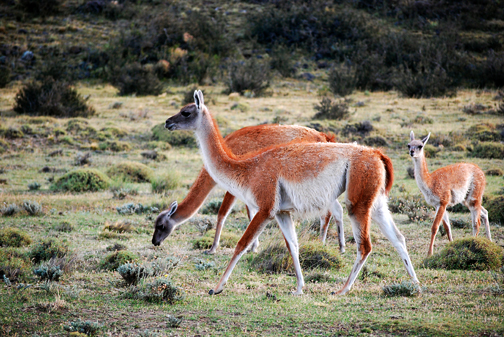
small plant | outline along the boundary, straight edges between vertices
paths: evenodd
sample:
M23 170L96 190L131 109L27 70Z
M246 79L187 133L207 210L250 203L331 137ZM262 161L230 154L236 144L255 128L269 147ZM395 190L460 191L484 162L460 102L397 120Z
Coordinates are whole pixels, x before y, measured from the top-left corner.
M29 191L30 190L36 190L40 189L41 185L41 184L37 182L35 182L28 184Z
M242 96L247 90L255 96L255 97L263 95L269 86L270 74L270 69L268 64L260 62L254 56L248 60L244 61L235 61L230 63L227 68L228 72L228 77L226 83L227 88L226 90L227 94L235 92L240 93Z
M105 270L114 271L118 269L122 265L128 263L134 262L139 260L138 255L128 251L123 250L119 250L109 254L101 260L99 264L100 268Z
M367 137L364 139L364 143L368 146L379 147L387 147L388 145L388 143L386 139L380 136L375 136L373 137L369 136L371 137Z
M117 270L121 276L128 285L136 285L141 279L146 278L153 275L152 269L147 266L134 263L127 263L120 266Z
M485 113L488 109L488 107L478 103L472 103L474 104L467 105L463 107L462 111L467 114L472 115L476 115Z
M270 64L271 68L279 72L282 77L293 77L296 72L296 68L294 67L294 63L291 51L290 52L289 48L283 45L277 45L272 51L270 55L271 59Z
M330 70L328 79L331 90L335 95L344 96L350 95L356 88L357 83L357 79L355 70L350 66L344 65L339 67L335 67Z
M67 221L61 221L60 223L55 226L54 225L54 230L61 232L71 233L74 229L74 225L71 222Z
M158 303L165 302L172 304L182 301L184 297L182 289L178 287L173 285L170 280L166 277L159 277L152 282L147 284L143 284L135 287L131 287L125 295L128 298L141 299L148 302Z
M28 254L30 258L34 263L38 263L49 260L55 258L61 258L66 256L69 252L68 246L60 241L53 239L47 239L35 244Z
M116 251L126 250L128 248L124 245L119 243L114 243L114 244L107 247L106 248L107 251L115 252Z
M33 269L35 275L39 278L40 281L59 281L60 277L63 275L63 271L61 270L59 266L51 265L46 263L42 263L39 267Z
M486 171L485 174L489 176L502 176L504 175L504 171L502 169L498 168L493 168Z
M116 207L117 212L121 215L141 214L150 212L154 212L156 209L152 207L147 207L139 203L135 205L134 203L127 203L123 205Z
M419 284L408 281L404 281L399 284L394 284L383 286L382 288L384 295L388 297L401 296L412 297L421 295L421 289Z
M221 206L222 202L222 200L218 199L213 199L205 203L205 204L201 209L201 214L218 214L218 212Z
M439 152L439 149L429 144L426 144L424 147L424 153L426 158L435 158L437 153Z
M313 119L317 119L321 120L323 119L340 120L348 118L349 114L348 105L345 101L334 101L327 97L323 97L319 105L315 105L314 108L317 112L313 117Z
M176 328L180 327L180 326L182 322L182 318L178 318L172 315L167 314L167 327L172 328Z
M30 245L32 242L32 240L28 234L16 228L8 227L0 229L0 247L21 247Z
M116 223L112 224L111 224L106 221L104 226L104 230L107 230L119 233L127 233L136 231L136 230L133 223L129 221L117 221Z
M33 216L38 215L42 213L42 206L38 203L36 201L26 200L27 201L23 201L22 207L29 215Z
M482 142L477 144L474 148L472 152L470 152L470 156L478 158L497 159L504 159L504 144L500 143L492 142Z
M74 166L82 166L90 164L92 162L91 157L91 153L87 152L87 153L78 152L75 157L74 160Z
M110 168L107 172L109 176L114 177L121 177L125 181L138 183L149 182L154 174L153 170L149 167L141 163L137 162L125 161L114 166Z
M456 269L465 270L496 270L501 268L503 252L502 248L496 244L484 238L472 237L470 238L458 239L451 242L440 252L424 260L423 267L434 269L443 269L452 270Z
M487 209L489 215L489 219L492 221L499 222L501 225L504 224L504 195L500 195L493 198L490 198L486 205L486 209Z
M138 96L153 95L157 95L162 94L163 86L154 72L152 68L144 66L138 63L135 63L127 65L121 69L117 69L118 73L117 77L113 79L112 84L119 89L119 94L120 96L135 94Z
M89 321L85 321L77 320L79 321L71 322L67 325L63 326L64 330L69 332L70 334L76 332L84 334L90 336L94 336L98 335L100 331L105 327L97 322Z
M160 174L156 175L152 177L151 182L152 192L157 193L161 193L167 191L176 189L181 186L181 176L179 172L174 170L168 170Z
M8 279L10 283L11 282L17 282L21 280L27 279L31 272L31 264L27 255L24 253L18 250L10 248L4 248L0 250L0 278Z
M195 269L199 271L204 271L209 269L213 269L216 267L214 262L212 261L208 261L198 260L196 264L195 262Z
M51 190L56 191L81 192L86 192L90 191L92 192L107 189L111 181L109 177L100 171L94 169L82 168L67 173L55 181L51 186Z
M4 88L10 83L11 79L11 72L10 67L6 66L0 66L0 88Z
M20 211L19 207L15 204L11 204L3 206L0 211L1 212L3 216L12 216L19 212Z

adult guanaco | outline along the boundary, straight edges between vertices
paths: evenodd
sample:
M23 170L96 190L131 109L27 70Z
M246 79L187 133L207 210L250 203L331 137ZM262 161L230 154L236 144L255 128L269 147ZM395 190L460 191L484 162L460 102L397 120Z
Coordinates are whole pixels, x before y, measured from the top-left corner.
M334 142L334 137L303 126L295 126L268 124L246 127L229 134L224 140L233 153L238 156L265 148L272 145L287 143L294 140L301 142ZM166 210L160 213L155 222L155 228L151 243L158 246L173 232L173 230L192 217L199 209L216 184L207 171L203 168L184 199L180 204L174 203ZM227 191L218 212L215 237L212 246L206 253L214 254L218 247L223 226L237 198ZM344 253L345 247L342 216L343 208L338 204L338 213L333 214L337 225L340 251ZM320 217L320 240L325 243L331 214L329 213L324 217ZM252 251L257 251L258 241L256 239L251 246ZM247 207L247 212L251 221L250 213Z
M414 173L417 184L428 204L436 208L436 215L431 230L431 238L427 256L432 256L435 237L439 228L440 223L442 222L448 237L449 241L453 240L450 226L449 217L446 207L455 205L461 203L468 207L471 214L473 233L474 237L478 235L481 222L480 215L483 220L485 225L487 238L491 240L490 228L487 210L482 205L482 199L486 183L484 172L477 165L470 163L459 163L440 168L429 174L425 157L424 148L428 141L431 133L422 139L416 139L412 130L410 136L410 142L408 145L408 150L414 164Z
M221 293L233 269L238 261L270 220L276 218L293 260L297 283L297 288L294 294L303 294L304 281L299 261L299 249L295 227L291 217L291 212L301 216L326 214L329 210L334 212L336 198L346 190L345 202L348 210L357 247L357 258L344 287L336 293L343 294L348 292L371 251L370 224L372 218L378 223L382 231L399 253L412 280L418 282L414 269L407 251L404 238L395 225L387 206L386 193L390 190L393 180L393 168L391 160L379 150L353 144L323 143L305 143L293 142L283 145L274 146L238 157L228 148L221 135L215 121L204 104L202 91L195 91L195 104L185 105L178 114L167 119L165 127L171 130L193 130L198 140L205 167L213 179L233 195L242 200L255 214L236 247L230 262L216 287L209 291L210 295Z

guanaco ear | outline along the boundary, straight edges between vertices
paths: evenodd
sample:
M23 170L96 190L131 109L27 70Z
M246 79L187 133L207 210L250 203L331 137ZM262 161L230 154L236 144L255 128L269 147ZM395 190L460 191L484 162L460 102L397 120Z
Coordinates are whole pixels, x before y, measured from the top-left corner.
M429 131L429 133L423 140L422 138L422 143L425 145L429 139L431 134Z
M198 110L201 110L202 106L202 102L201 102L198 94L198 90L195 90L194 95L195 104Z
M200 102L200 108L202 108L204 104L204 99L203 94L201 90L198 90L197 93L198 98Z
M414 133L412 130L410 133L410 140L413 141L414 139Z
M170 216L174 214L177 209L178 205L177 201L174 201L170 206L169 212L168 212L167 216Z

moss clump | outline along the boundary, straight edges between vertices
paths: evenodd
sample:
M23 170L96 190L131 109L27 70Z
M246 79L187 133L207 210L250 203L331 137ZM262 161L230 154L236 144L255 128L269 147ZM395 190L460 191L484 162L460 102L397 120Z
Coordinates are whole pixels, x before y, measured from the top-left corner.
M210 230L205 233L205 235L194 240L193 241L193 249L210 249L213 243L215 235L215 230ZM219 245L221 247L231 248L235 248L240 238L239 236L233 233L225 232L221 232L220 240Z
M504 144L500 143L492 142L481 142L475 146L473 150L470 154L470 156L478 158L497 159L504 159Z
M172 170L168 170L162 174L156 175L151 179L152 192L157 193L161 193L167 191L176 189L181 186L181 175L176 171Z
M502 265L503 251L501 247L484 238L474 237L455 240L447 245L442 251L424 260L423 264L425 268L455 270L498 270Z
M312 270L317 268L324 269L339 269L343 264L338 252L334 249L319 242L307 242L300 245L299 252L300 263L303 270ZM251 261L251 265L263 272L269 273L294 272L293 262L289 252L284 242L278 242L271 245L261 252Z
M55 258L60 258L66 256L69 250L67 245L57 240L53 239L47 239L35 244L31 250L28 254L30 258L34 263L38 263L42 261L46 261Z
M183 131L185 130L179 131L171 132L165 129L164 124L159 124L152 128L152 139L155 140L169 143L172 146L182 146L186 147L193 148L197 147L197 142L193 134L193 132L189 131Z
M502 226L504 223L504 195L501 195L496 197L490 198L489 199L485 206L489 214L489 220L493 222L497 222L501 224Z
M114 177L120 177L124 178L127 182L138 182L136 183L149 182L153 175L154 171L146 165L137 162L125 161L114 166L110 168L107 172L109 176Z
M88 121L82 118L73 118L68 121L66 126L66 130L69 132L74 133L78 133L84 130L89 127L89 125Z
M133 148L131 146L128 142L120 141L104 141L106 142L101 142L99 145L99 149L103 151L104 150L108 150L114 152L118 152L129 151Z
M21 247L30 245L32 242L32 240L28 234L16 228L7 227L0 230L0 246L5 247Z
M112 224L106 222L104 226L104 230L107 230L112 232L121 233L127 233L136 231L135 227L133 223L129 221L117 221L116 223Z
M13 282L17 281L26 280L31 273L31 264L28 256L19 251L15 249L10 248L0 249L0 281L4 276Z
M102 128L100 131L110 134L115 137L117 137L119 138L127 136L129 134L124 130L120 129L116 127L104 127L106 128Z
M109 254L101 260L99 265L101 269L109 270L110 271L114 271L118 269L122 265L127 263L134 262L139 260L139 256L131 252L124 250L119 250Z
M102 172L95 169L82 168L69 172L57 179L53 185L51 185L51 190L55 191L84 192L91 191L93 192L109 188L110 182L110 178Z

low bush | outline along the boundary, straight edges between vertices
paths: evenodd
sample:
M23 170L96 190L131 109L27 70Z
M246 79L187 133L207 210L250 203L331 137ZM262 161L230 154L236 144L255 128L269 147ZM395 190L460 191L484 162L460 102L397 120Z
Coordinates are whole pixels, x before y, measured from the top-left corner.
M149 302L157 303L166 302L170 304L174 304L183 300L184 296L182 289L172 284L170 280L166 277L159 277L152 282L148 283L135 287L131 287L125 295L127 298L140 299Z
M26 114L34 116L50 116L63 118L76 117L89 117L95 114L95 110L87 104L87 100L82 97L69 83L56 81L50 78L46 78L40 82L29 82L16 94L15 99L14 111L19 114Z
M110 178L102 172L95 169L82 168L67 173L59 178L49 187L54 191L77 192L93 192L107 189L110 184Z
M135 94L138 96L153 95L157 95L162 94L163 86L156 75L152 67L143 66L139 63L131 63L133 64L128 64L120 69L117 69L117 75L112 79L112 84L119 89L119 94L120 96Z
M10 83L11 79L11 72L9 67L7 66L2 66L4 65L0 66L0 88L4 88Z
M55 258L61 258L66 256L69 252L68 246L60 241L53 239L47 239L35 244L28 254L30 258L35 264Z
M484 205L487 210L489 215L489 220L493 222L497 222L501 224L502 225L504 225L504 195L500 195L492 198L489 198L488 202Z
M392 213L406 214L410 221L419 222L424 222L430 218L430 212L427 205L424 200L423 196L415 195L407 195L403 196L391 196L389 200L389 208Z
M188 90L184 91L181 103L184 106L191 103L194 103L194 92L199 89L198 88L197 86L193 86ZM211 99L203 89L202 91L206 101L210 102Z
M396 74L394 82L396 88L403 96L407 97L424 98L445 96L446 95L453 95L456 93L456 89L453 85L453 81L444 69L438 66L438 67L432 70L424 67L423 70L415 73L409 69L402 70Z
M8 227L0 229L0 247L21 247L31 245L32 241L31 237L26 233L16 228Z
M190 148L197 148L197 142L194 136L194 132L183 130L184 131L171 132L165 129L164 124L159 124L155 126L152 130L152 139L157 141L166 142L173 146L184 146Z
M73 223L72 223L68 221L65 220L61 221L53 227L53 229L59 232L62 232L69 233L73 231L75 227Z
M14 127L10 127L4 131L3 134L7 139L17 139L22 138L24 137L24 133L20 130Z
M388 146L388 142L387 141L384 137L379 136L375 136L371 137L367 137L364 139L364 143L369 146L378 147L386 147Z
M120 129L116 127L104 127L106 128L102 128L100 131L107 133L115 137L121 138L127 136L128 134L128 132L124 130Z
M99 149L103 151L108 150L113 152L117 152L130 151L132 147L131 146L128 142L122 141L104 141L106 142L101 142L99 145Z
M120 266L117 270L125 282L130 285L136 285L141 279L149 277L153 275L153 270L145 265L141 265L134 263L127 263Z
M201 209L201 214L218 214L218 212L222 204L222 200L220 199L212 199L207 202L204 205Z
M139 256L131 252L124 250L120 250L111 253L106 256L100 261L99 266L100 268L105 270L114 271L118 269L122 265L128 263L135 262L139 260Z
M350 114L347 103L343 101L334 101L327 97L323 97L319 104L314 106L314 108L317 112L313 117L313 119L317 119L321 120L325 119L340 120L348 118L349 114Z
M124 245L119 243L113 243L115 244L106 247L106 251L110 251L113 252L122 250L126 250L128 248Z
M0 279L3 279L4 276L13 282L21 281L26 280L31 273L31 264L27 255L23 253L18 250L9 248L0 249Z
M41 265L33 270L35 275L39 278L40 281L59 281L60 277L63 275L63 271L61 270L59 266L56 266L45 263L42 263Z
M210 249L213 243L214 238L215 234L215 230L211 230L206 232L204 236L198 238L192 241L193 245L193 249ZM220 247L232 248L236 247L237 244L241 236L229 232L223 231L221 233L219 244Z
M15 204L8 204L10 205L6 205L0 209L0 213L1 212L3 216L12 216L19 212L20 211L19 207Z
M231 93L236 92L242 95L247 91L251 92L255 97L263 95L269 86L270 74L270 69L268 63L260 62L257 58L253 57L245 61L233 61L227 66L228 76L226 83L226 93Z
M95 336L99 335L100 331L105 327L97 322L89 321L83 321L79 320L74 322L70 322L69 325L64 325L63 327L65 331L68 331L71 336L77 333L82 334L89 336Z
M440 150L432 145L428 144L424 146L424 153L426 158L435 158L437 153L440 152L438 151Z
M177 189L181 186L181 176L179 172L174 170L168 170L160 174L154 175L151 180L152 193L162 193L166 191Z
M10 147L10 143L5 140L6 139L0 138L0 154L2 154L7 151ZM1 129L0 131L0 137L2 134Z
M294 60L292 56L292 53L289 48L283 45L278 45L273 48L270 54L270 65L271 69L278 71L279 74L284 77L292 77L296 74L296 69L294 65Z
M473 151L468 154L472 157L480 158L495 159L504 159L504 144L500 143L492 142L481 142L474 147Z
M33 183L29 183L28 186L29 190L35 191L33 190L39 190L41 186L40 183L36 182L31 182Z
M473 125L466 131L465 136L473 140L477 140L483 142L499 142L502 138L501 132L497 129L495 124L489 123L478 123L480 124Z
M151 207L145 206L140 203L136 204L132 203L127 203L123 205L116 207L117 212L121 215L129 215L134 214L153 213L157 213L159 210L155 207Z
M503 249L498 245L484 238L474 237L458 239L451 242L440 252L424 260L423 267L434 269L443 269L452 270L456 269L463 270L498 270L502 265Z
M299 257L301 266L303 270L323 269L333 269L337 270L343 265L343 261L336 250L329 246L325 246L319 242L308 242L300 244L299 250ZM292 259L288 250L284 242L277 242L270 245L262 251L250 261L252 266L262 272L270 273L293 272L294 268Z
M103 229L106 230L119 233L124 233L135 232L136 230L135 226L134 225L131 221L117 221L117 222L113 224L109 223L106 221Z
M502 169L498 168L493 168L486 171L485 174L489 176L502 176L504 175L504 171Z
M401 296L405 296L409 297L418 296L422 293L419 284L409 281L404 281L399 284L394 284L383 286L382 288L384 295L388 297Z
M357 135L361 137L366 137L370 132L374 130L374 128L371 122L367 121L363 121L363 122L354 123L352 124L348 124L344 126L341 132L344 136L355 135Z
M333 67L329 73L328 79L331 90L335 95L344 96L351 95L356 88L357 84L356 70L352 67L347 65L343 65L338 67Z
M126 161L115 165L108 170L107 173L110 177L120 177L126 181L138 183L149 182L152 178L154 171L149 167L141 163L137 162Z
M42 207L38 202L29 200L25 200L27 201L23 201L22 207L29 215L34 216L42 214Z
M465 145L463 144L457 144L452 147L453 152L454 151L459 152L465 152L467 149Z

